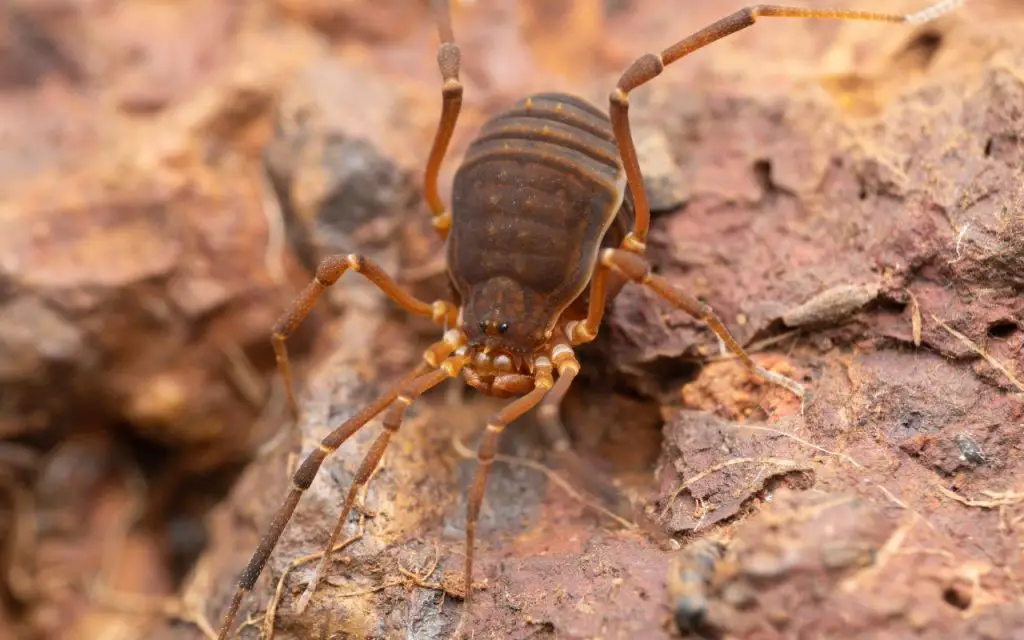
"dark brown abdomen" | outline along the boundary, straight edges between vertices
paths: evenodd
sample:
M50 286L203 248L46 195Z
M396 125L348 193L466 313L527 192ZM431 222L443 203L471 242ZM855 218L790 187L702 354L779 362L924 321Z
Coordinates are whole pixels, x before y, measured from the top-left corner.
M633 206L607 116L584 100L564 94L544 93L528 97L486 123L468 150L454 180L452 201L453 225L448 247L450 272L456 287L463 296L471 285L505 275L549 298L561 309L577 298L588 282L599 247L616 245L633 225Z

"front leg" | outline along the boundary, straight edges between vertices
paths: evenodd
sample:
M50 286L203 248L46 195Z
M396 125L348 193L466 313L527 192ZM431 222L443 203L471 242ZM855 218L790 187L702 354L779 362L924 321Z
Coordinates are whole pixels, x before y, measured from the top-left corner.
M757 364L736 340L710 307L669 282L659 275L651 273L650 265L644 257L623 249L604 249L601 254L599 266L594 276L588 315L582 322L571 323L566 327L573 344L588 342L595 338L604 313L606 297L606 284L611 270L616 271L633 281L650 288L662 298L696 319L703 321L742 362L751 373L769 382L785 388L802 399L806 396L804 386L789 378L764 368Z
M432 318L438 325L455 326L458 310L452 303L442 300L429 303L419 300L391 278L371 259L359 254L327 256L320 264L313 279L306 288L293 302L289 310L282 315L274 325L272 336L272 342L279 372L284 382L289 406L294 418L299 417L298 408L294 397L291 370L286 347L286 340L308 315L324 290L331 286L349 269L358 272L373 283L401 307L414 314Z
M525 395L513 401L494 414L489 421L477 449L477 457L478 463L467 501L466 538L466 557L464 577L465 601L463 612L456 632L452 637L457 637L465 622L472 620L472 575L475 534L490 469L496 456L500 436L506 426L538 405L553 387L553 372L551 360L544 355L535 359L535 371L532 382L533 389Z

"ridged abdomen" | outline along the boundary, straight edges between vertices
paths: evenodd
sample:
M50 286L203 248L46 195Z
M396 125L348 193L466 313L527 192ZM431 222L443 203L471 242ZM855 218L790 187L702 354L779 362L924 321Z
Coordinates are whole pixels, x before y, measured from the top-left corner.
M633 209L608 118L601 111L577 97L548 93L532 95L487 122L467 151L453 184L453 227L449 242L449 263L455 285L464 296L470 286L500 276L508 276L536 292L551 298L553 308L561 309L577 298L587 283L599 246L616 244L632 225Z

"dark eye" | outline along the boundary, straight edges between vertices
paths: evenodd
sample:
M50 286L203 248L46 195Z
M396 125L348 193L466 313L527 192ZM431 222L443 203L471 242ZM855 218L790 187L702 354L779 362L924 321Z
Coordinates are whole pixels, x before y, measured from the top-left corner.
M509 326L507 322L502 322L498 327L498 329L499 333L503 334L507 332L509 330Z
M478 325L480 330L480 331L485 333L487 329L487 322L483 321L480 321Z

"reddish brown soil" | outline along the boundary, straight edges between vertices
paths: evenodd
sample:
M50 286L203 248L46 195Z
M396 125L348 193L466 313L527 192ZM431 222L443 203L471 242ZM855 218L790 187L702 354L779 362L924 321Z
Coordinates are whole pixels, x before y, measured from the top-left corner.
M509 428L488 487L477 547L474 635L478 638L677 638L667 581L671 554L701 538L728 541L707 587L709 632L732 638L1024 638L1024 297L1024 8L1010 0L979 0L926 27L767 20L678 64L633 96L634 131L655 206L650 255L661 275L710 302L761 364L802 380L812 394L805 405L749 376L703 326L631 284L615 300L563 412L578 450L631 498L647 528L626 528L591 507L549 474L543 441L529 416ZM412 366L436 330L401 315L367 283L347 276L294 341L304 414L295 427L285 417L267 338L274 320L326 252L364 251L426 298L445 294L444 276L418 184L440 105L434 34L421 3L324 2L34 3L12 0L0 9L0 356L0 476L2 480L0 638L200 638L217 625L239 574L288 487L288 473L324 434ZM338 554L306 613L293 610L314 565L288 566L324 546L361 456L380 428L371 423L325 464L242 609L243 637L300 638L444 638L459 620L465 492L473 468L453 439L470 449L498 400L439 391L415 405L369 489L363 535ZM467 101L441 182L444 195L463 149L487 116L529 91L559 88L603 104L619 70L634 57L722 16L724 3L656 0L504 3L479 0L455 11ZM915 9L921 2L900 0L886 10Z

